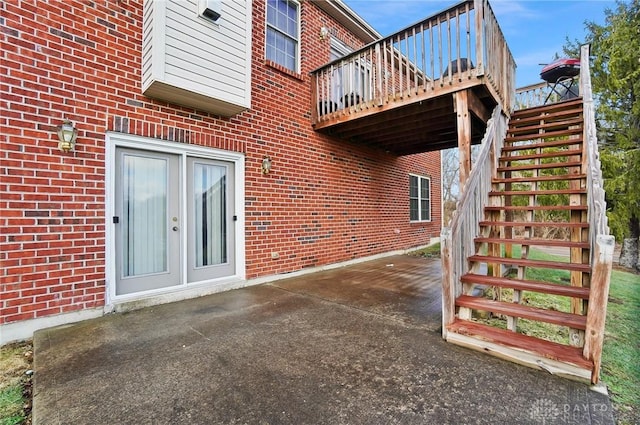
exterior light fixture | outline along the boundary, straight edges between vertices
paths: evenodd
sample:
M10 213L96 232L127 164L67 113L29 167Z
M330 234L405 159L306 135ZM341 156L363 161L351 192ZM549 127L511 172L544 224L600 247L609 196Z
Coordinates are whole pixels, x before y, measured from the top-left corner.
M321 27L320 32L320 40L325 40L329 34L329 29L326 27Z
M58 148L63 152L68 152L73 151L75 146L77 135L77 129L74 125L69 119L65 119L63 123L57 127L57 134L59 139Z
M265 156L262 161L261 168L262 174L266 174L265 175L270 173L272 165L272 161L270 157L269 156Z

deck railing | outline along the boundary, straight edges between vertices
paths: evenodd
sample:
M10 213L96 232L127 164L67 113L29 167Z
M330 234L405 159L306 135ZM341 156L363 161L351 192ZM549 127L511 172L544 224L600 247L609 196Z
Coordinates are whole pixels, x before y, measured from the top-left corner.
M515 94L514 110L518 110L543 105L551 93L551 88L546 82L539 82L541 83L534 84L516 89ZM549 99L554 101L557 99Z
M443 266L443 337L446 337L447 325L453 323L455 316L455 299L462 294L462 286L460 278L469 271L468 257L477 253L474 239L479 233L480 229L479 222L484 218L484 208L488 205L489 193L492 183L492 178L496 176L498 161L503 144L507 129L507 120L499 104L494 110L481 145L481 149L468 179L462 190L462 196L457 205L456 211L449 228L443 227L441 235L441 255Z
M311 73L312 91L312 123L316 124L364 110L373 110L392 102L412 102L414 98L430 93L435 95L457 88L462 89L478 84L477 78L484 77L506 111L511 110L514 89L515 63L493 12L487 0L467 0L396 33L368 45L342 58L335 60Z
M571 97L577 97L574 91L578 92L578 95L582 95L582 86L580 83L580 78L575 78L570 92L565 87L558 85L554 91L553 85L543 82L516 89L515 94L514 110L518 110L542 105L555 103L563 100L567 100Z

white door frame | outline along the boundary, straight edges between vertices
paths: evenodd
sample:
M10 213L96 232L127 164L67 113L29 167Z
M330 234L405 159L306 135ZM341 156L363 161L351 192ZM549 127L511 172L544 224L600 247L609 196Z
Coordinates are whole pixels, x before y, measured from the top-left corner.
M107 132L105 139L105 266L106 287L105 300L106 310L113 305L143 298L148 298L170 293L182 292L190 289L190 296L196 296L200 294L217 292L213 289L223 286L238 287L237 283L246 281L244 192L245 182L244 167L245 159L244 154L240 153L157 139L114 132ZM113 221L115 214L115 181L116 177L115 156L117 147L139 149L180 155L182 175L180 185L182 215L183 219L187 217L186 204L186 179L183 174L186 169L187 157L197 157L234 163L234 184L235 188L234 207L236 219L234 231L235 243L235 272L231 276L194 283L187 283L187 268L183 265L181 272L182 276L181 285L169 288L124 295L116 295L115 229ZM182 252L187 253L187 237L182 240ZM175 299L185 298L180 296Z

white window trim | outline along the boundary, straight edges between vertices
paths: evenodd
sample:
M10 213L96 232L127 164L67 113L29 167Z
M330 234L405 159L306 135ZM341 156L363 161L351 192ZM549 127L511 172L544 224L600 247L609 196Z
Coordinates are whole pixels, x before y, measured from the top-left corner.
M296 63L295 65L296 69L290 71L297 73L300 73L301 67L301 23L301 4L299 0L288 0L297 5L297 32L295 42L296 40ZM263 0L265 1L265 9L264 20L265 24L264 39L264 54L265 60L267 57L267 36L268 28L273 28L279 32L283 32L279 29L269 24L267 19L268 9L267 0ZM288 69L286 66L279 64L280 65Z
M426 179L428 182L429 204L429 219L425 220L420 219L416 220L412 220L410 216L410 223L427 223L432 221L432 197L431 182L431 178L427 176L415 174L410 173L409 176L418 178L418 217L422 217L421 202L422 201L421 194L421 185L422 179ZM409 186L410 184L410 178L409 180Z
M332 35L330 38L330 49L335 51L339 53L341 57L345 56L351 53L353 50L344 43ZM330 60L332 60L331 57Z
M244 286L246 281L245 234L245 156L240 153L139 136L107 131L105 139L106 152L105 157L105 261L106 292L105 297L105 311L113 310L117 304L129 301L166 295L168 300L176 300ZM123 295L116 295L115 233L112 218L115 214L115 155L117 147L125 147L181 155L182 170L186 170L186 159L191 156L234 163L235 213L237 217L235 237L235 273L230 276L198 282L188 283L186 267L182 266L182 282L179 286ZM183 175L181 181L183 197L186 197L186 179ZM186 218L187 210L186 199L182 199L182 216ZM186 252L188 240L184 237L181 249ZM171 296L171 294L183 292L184 296ZM187 289L190 295L186 295Z

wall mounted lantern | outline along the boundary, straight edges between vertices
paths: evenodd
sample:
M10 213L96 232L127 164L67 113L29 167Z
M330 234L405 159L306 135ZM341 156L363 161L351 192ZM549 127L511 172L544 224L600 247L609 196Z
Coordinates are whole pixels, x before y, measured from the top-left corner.
M63 152L69 152L74 150L77 136L77 129L74 125L69 119L65 119L63 123L57 127L57 134L59 139L58 148Z
M270 157L269 156L265 156L262 161L261 168L262 173L265 174L265 175L270 173L272 166L272 161Z

